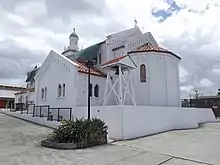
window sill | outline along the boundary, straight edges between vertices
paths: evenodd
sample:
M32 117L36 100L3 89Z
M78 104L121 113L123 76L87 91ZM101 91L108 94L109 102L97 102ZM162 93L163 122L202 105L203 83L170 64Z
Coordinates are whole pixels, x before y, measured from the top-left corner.
M65 96L60 96L62 97L57 97L57 99L65 99Z
M89 98L96 100L101 99L98 97L93 97L95 96Z

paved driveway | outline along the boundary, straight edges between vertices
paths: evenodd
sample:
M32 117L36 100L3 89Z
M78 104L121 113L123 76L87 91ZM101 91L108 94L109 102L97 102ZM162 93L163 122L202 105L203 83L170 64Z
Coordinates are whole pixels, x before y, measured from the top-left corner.
M52 132L51 129L29 123L6 115L0 114L0 164L3 165L60 165L132 165L203 165L198 161L202 161L218 165L220 161L217 156L217 152L214 156L210 152L214 153L213 149L220 154L217 141L220 133L220 124L209 124L200 129L185 131L170 132L135 140L125 141L81 150L55 150L41 147L39 142L47 136L47 134ZM190 160L185 160L186 156ZM204 149L207 151L200 151ZM198 160L195 162L191 160Z
M134 140L130 140L126 141L118 142L116 144L125 146L129 146L137 149L151 151L151 152L160 153L166 155L188 159L200 162L204 162L208 164L213 164L220 165L220 123L210 123L201 125L199 129L184 130L174 131L163 133Z

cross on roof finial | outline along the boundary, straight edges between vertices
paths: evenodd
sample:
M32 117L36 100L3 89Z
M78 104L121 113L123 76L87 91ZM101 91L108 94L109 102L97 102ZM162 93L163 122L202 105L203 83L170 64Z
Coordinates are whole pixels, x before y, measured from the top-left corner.
M137 27L137 23L138 23L136 19L137 18L134 19L135 27Z

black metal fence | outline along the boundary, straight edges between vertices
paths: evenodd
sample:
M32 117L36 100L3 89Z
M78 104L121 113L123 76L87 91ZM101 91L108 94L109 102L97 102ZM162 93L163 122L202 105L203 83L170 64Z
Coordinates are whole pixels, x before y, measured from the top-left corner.
M25 107L24 103L17 103L15 109L15 111L21 111L22 112L25 108Z
M60 107L58 108L49 108L48 111L48 115L47 120L54 121L62 121L62 119L70 120L71 122L72 118L72 108L64 108Z
M33 109L34 111L35 104L30 104L24 105L26 104L20 104L23 106L19 107L19 109L21 112L21 114L33 114Z
M48 109L51 107L48 105L43 105L41 106L34 106L33 111L33 117L41 117L39 118L44 117L48 117Z
M43 117L47 117L47 120L54 121L58 121L58 122L63 120L63 119L72 121L72 108L61 107L57 108L52 108L48 105L45 105L37 106L34 104L28 104L26 109L25 107L24 109L24 105L21 104L19 108L19 109L21 112L21 114L30 114L34 117L38 117L42 118Z

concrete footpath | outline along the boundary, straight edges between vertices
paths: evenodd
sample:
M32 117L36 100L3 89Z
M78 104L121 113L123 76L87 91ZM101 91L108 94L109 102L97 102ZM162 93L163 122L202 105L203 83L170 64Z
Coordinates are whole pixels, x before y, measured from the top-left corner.
M126 165L196 165L213 164L220 165L220 146L218 142L220 135L220 123L215 123L202 125L200 128L191 130L176 131L168 132L134 140L116 142L106 145L79 150L57 150L40 147L40 141L46 138L47 135L53 131L50 128L37 125L12 117L0 113L0 165L14 165L12 164L21 165L40 165L44 164L53 165Z
M0 109L0 113L1 113L17 118L27 121L40 125L45 126L51 128L56 128L62 123L55 121L47 121L47 118L46 117L42 118L38 117L33 117L32 114L25 114L25 113L24 111L22 115L20 111L14 112L8 111L10 110Z

